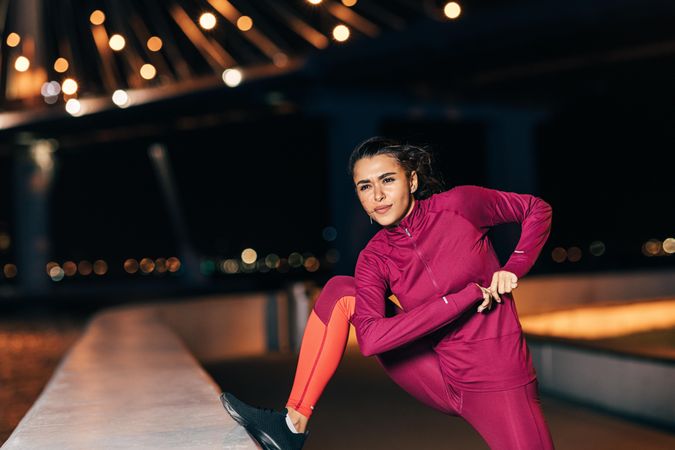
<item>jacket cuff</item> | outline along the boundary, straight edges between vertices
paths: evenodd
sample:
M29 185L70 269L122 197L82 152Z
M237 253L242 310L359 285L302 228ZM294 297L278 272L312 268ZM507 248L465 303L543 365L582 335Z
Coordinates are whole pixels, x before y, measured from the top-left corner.
M461 314L469 307L475 304L479 300L483 300L483 294L481 289L476 283L470 282L460 291L450 295L442 296L443 300L454 305L457 314Z

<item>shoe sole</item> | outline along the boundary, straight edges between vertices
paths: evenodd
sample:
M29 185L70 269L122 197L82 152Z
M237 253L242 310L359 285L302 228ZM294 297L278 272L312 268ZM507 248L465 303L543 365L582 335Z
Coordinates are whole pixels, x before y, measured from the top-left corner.
M223 405L226 410L235 421L246 429L249 434L262 446L264 450L282 450L280 446L267 434L263 431L255 429L251 429L247 420L240 415L236 411L224 394L221 394L220 398Z

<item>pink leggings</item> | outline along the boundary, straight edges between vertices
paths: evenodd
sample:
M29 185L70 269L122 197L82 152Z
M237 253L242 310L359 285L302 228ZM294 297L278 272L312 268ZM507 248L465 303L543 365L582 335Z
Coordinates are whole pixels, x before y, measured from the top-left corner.
M440 369L439 359L428 340L422 339L410 345L381 354L376 357L389 376L402 388L423 403L446 414L460 416L476 429L492 450L543 449L553 449L553 443L541 409L536 380L526 385L509 390L486 392L460 391L447 382ZM330 279L324 287L315 304L305 329L293 386L287 405L310 417L317 401L336 369L344 352L347 343L350 321L354 312L355 290L353 277L337 276Z

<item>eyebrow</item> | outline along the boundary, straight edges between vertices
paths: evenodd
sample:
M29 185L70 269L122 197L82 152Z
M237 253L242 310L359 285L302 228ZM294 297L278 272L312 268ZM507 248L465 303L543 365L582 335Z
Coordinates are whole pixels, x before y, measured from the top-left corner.
M392 175L396 175L396 172L388 172L378 176L377 178L381 180L382 179L388 176ZM370 180L368 179L364 179L359 181L355 184L357 185L370 182Z

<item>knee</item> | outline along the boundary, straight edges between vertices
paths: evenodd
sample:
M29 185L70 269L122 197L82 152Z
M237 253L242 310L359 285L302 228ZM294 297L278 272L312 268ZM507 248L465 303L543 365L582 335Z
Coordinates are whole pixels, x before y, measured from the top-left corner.
M355 286L355 278L351 276L337 275L330 278L326 283L322 289L322 294L325 293L330 297L335 297L340 298L346 296L355 296L356 289Z
M334 276L328 280L322 289L320 294L315 303L313 308L315 312L324 323L327 323L335 306L340 299L346 296L355 296L356 291L354 277L350 276Z

